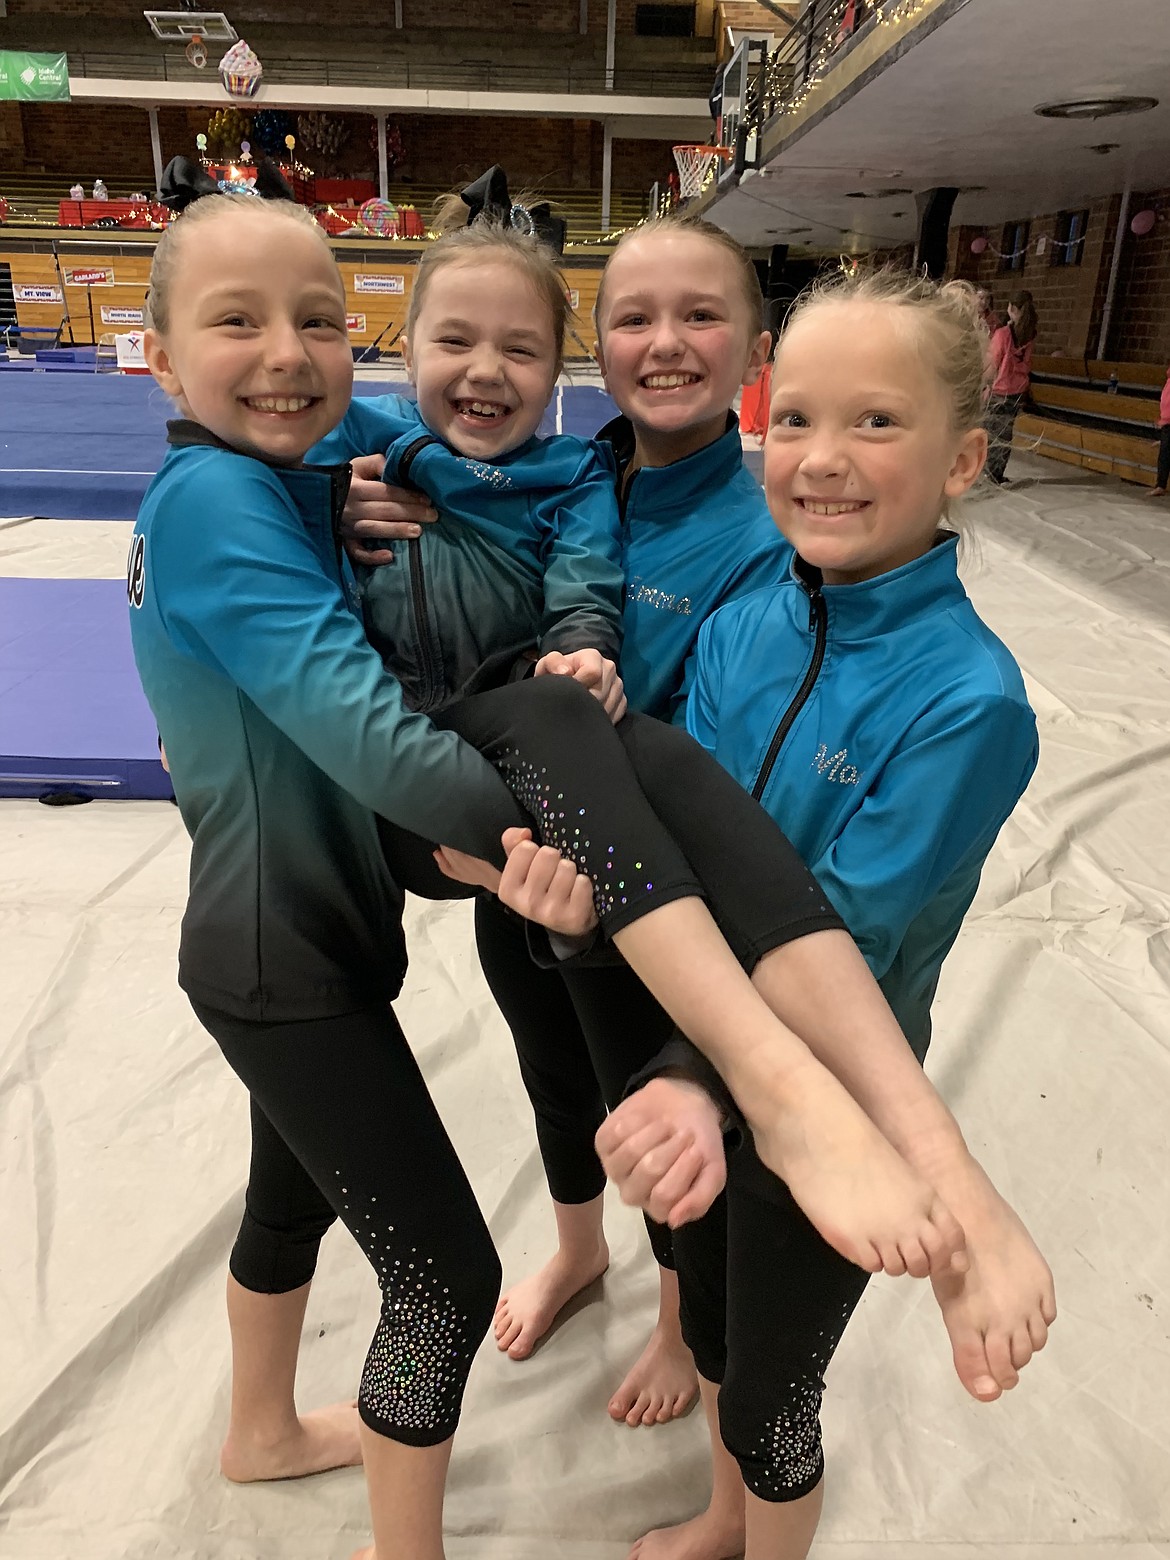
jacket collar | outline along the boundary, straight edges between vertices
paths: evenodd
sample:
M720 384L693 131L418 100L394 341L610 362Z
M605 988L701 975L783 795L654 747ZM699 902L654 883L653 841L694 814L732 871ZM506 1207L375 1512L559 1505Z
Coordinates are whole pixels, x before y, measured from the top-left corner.
M258 461L276 474L294 497L306 486L323 479L329 484L331 522L335 528L344 508L352 478L352 469L349 462L333 465L316 465L302 464L290 466L267 460L262 456L239 451L196 420L181 418L167 421L167 443L174 448L205 447L218 449Z
M691 455L664 467L643 467L636 472L627 490L623 511L625 519L657 520L681 509L693 510L697 493L709 493L730 482L743 466L742 447L736 416L729 411L726 431L717 440ZM603 427L595 437L610 446L620 484L634 454L636 437L628 418L618 417Z
M905 629L966 600L966 592L957 572L958 535L941 530L929 552L901 567L864 582L851 585L823 585L820 572L795 555L790 566L793 579L806 595L819 591L827 608L829 633L839 641L869 639Z

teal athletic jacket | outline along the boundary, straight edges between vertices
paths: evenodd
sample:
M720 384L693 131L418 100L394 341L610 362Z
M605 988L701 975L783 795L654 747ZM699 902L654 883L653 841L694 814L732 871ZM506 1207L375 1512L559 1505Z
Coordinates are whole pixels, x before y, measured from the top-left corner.
M850 586L822 586L817 573L795 560L786 584L753 594L716 612L700 632L696 678L687 709L687 729L763 804L805 860L857 941L919 1060L929 1044L931 1007L942 965L975 894L984 860L1031 778L1039 755L1036 725L1015 660L977 615L956 572L957 538L947 534L925 556L873 580Z
M275 1021L333 1016L392 999L405 969L400 893L386 872L374 811L421 835L501 862L500 830L522 816L498 774L473 748L406 708L400 688L366 640L333 529L349 485L349 468L281 468L235 452L194 422L169 424L169 453L147 492L133 533L128 574L132 643L141 680L165 746L178 804L192 840L190 894L180 938L180 984L197 1000L237 1017Z
M340 426L310 452L314 460L334 463L377 451L387 456L383 480L392 485L418 488L430 497L440 516L416 539L396 546L394 563L358 570L369 638L401 685L410 708L429 711L471 691L506 681L532 666L525 653L595 648L616 662L620 652L622 591L621 550L612 470L595 445L568 435L533 439L490 464L459 455L428 431L414 402L398 396L355 399Z
M632 709L681 723L694 671L694 652L702 623L721 604L786 579L793 551L772 522L760 486L743 463L741 438L734 415L729 417L727 430L720 438L695 454L662 468L640 468L628 482L621 508L626 588L621 669L627 698ZM618 417L598 434L619 478L634 454L634 433L627 419Z

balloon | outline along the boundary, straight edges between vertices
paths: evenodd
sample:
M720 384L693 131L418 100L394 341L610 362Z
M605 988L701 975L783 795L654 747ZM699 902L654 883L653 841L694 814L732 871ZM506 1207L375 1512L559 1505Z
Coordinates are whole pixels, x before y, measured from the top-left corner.
M241 142L241 153L245 155L249 154L251 149L249 140L245 140Z
M207 138L206 134L200 133L196 137L196 145L199 150L205 150L207 145Z
M971 241L970 248L971 253L975 255L980 255L988 249L990 243L985 236L979 235Z
M294 149L296 142L296 137L290 134L284 137L285 145L290 152Z
M1153 209L1144 209L1136 214L1132 219L1130 225L1131 230L1135 235L1144 236L1150 233L1156 225L1157 215Z

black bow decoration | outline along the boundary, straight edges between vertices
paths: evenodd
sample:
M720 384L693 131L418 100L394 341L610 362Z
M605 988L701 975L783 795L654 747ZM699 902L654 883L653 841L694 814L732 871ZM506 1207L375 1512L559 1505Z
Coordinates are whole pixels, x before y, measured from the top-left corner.
M163 204L176 213L182 212L196 200L207 195L220 193L220 186L200 165L185 157L179 156L171 159L164 171L161 183L161 197ZM264 199L295 200L294 193L275 164L269 158L263 158L256 164L256 177L253 187L254 193Z
M499 165L494 165L461 191L461 199L469 207L468 227L481 217L535 237L559 254L563 253L566 235L566 221L552 215L550 206L546 201L531 207L513 203L509 193L506 174Z

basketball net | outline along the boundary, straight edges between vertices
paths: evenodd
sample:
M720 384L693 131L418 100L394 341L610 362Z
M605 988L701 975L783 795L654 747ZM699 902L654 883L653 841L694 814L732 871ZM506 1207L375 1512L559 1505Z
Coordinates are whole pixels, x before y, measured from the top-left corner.
M710 145L684 144L673 146L673 152L678 169L680 199L685 200L698 197L707 183L709 173L716 160L729 158L732 154L728 148Z

